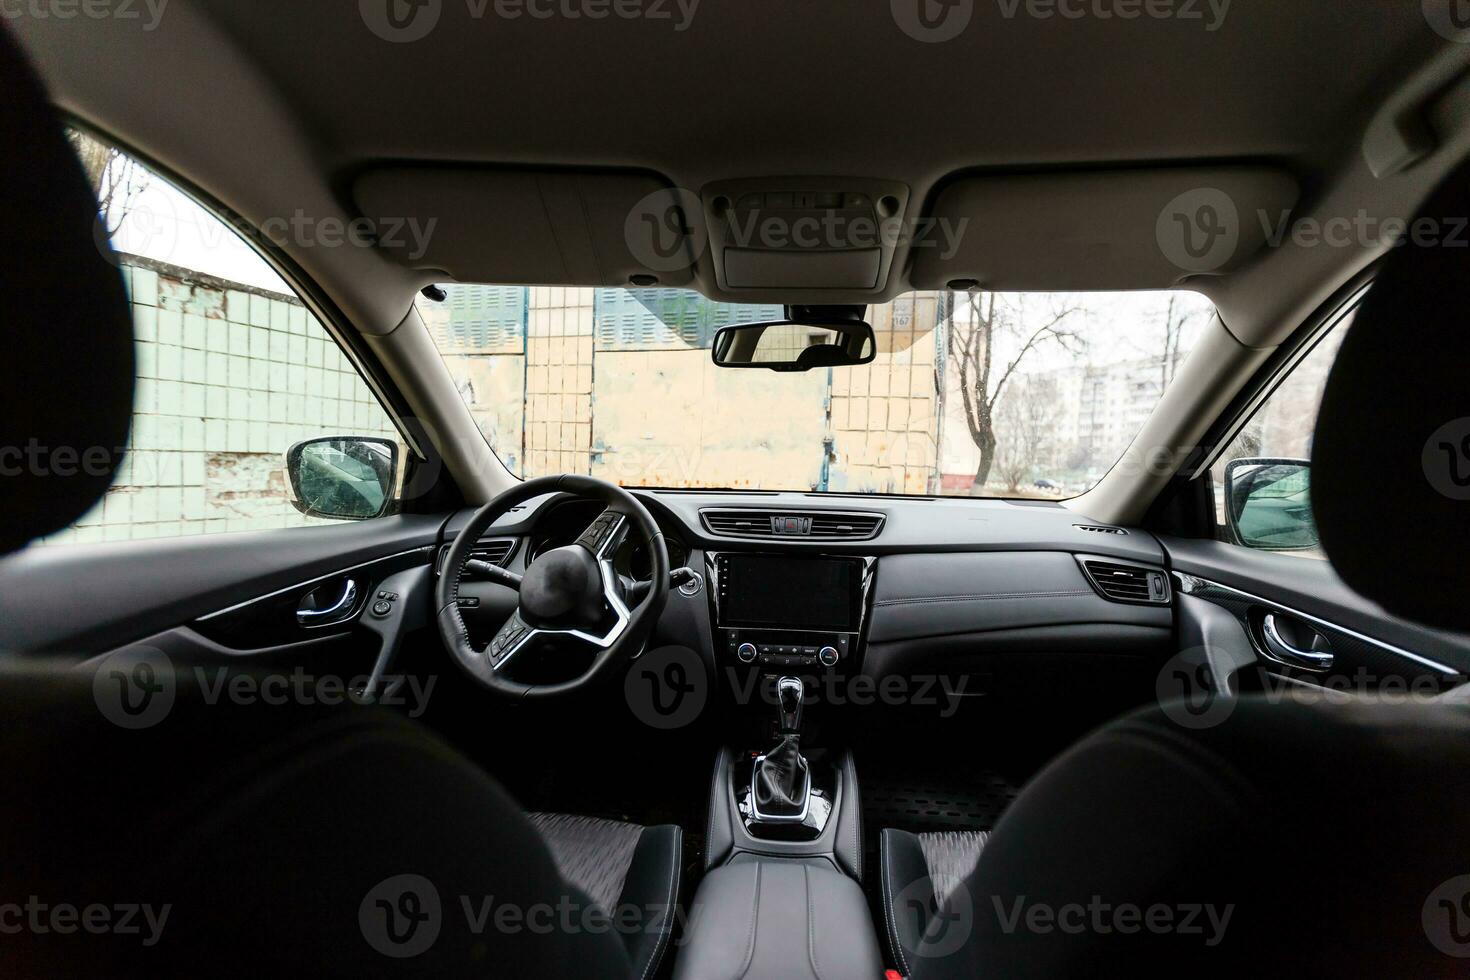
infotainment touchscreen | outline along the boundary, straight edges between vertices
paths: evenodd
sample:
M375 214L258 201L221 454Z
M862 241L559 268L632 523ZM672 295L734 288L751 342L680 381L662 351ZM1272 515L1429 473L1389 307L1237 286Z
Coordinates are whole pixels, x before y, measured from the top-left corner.
M737 627L857 632L862 602L861 587L862 563L860 559L812 559L757 555L729 554L721 557L723 577L720 588L722 626Z

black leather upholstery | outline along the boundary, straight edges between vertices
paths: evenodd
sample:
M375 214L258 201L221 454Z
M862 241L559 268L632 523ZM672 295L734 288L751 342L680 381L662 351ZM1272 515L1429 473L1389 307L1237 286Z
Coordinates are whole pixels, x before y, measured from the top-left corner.
M1470 165L1452 175L1422 210L1419 221L1432 220L1434 235L1411 235L1380 270L1342 345L1328 379L1314 437L1312 499L1322 543L1339 575L1353 588L1399 616L1446 629L1470 630L1470 564L1464 557L1470 537L1470 384L1466 384L1467 324L1465 285L1470 279L1470 242L1463 223L1470 214Z
M0 402L0 554L22 547L34 538L64 528L83 515L109 487L127 441L133 401L133 356L131 320L120 274L104 257L111 254L98 229L96 200L35 75L25 63L6 30L0 27L0 198L0 295L4 302L5 381Z
M982 849L977 867L947 901L945 916L931 916L921 943L905 938L906 971L913 978L994 976L1011 978L1149 974L1162 964L1182 976L1237 977L1262 971L1274 976L1459 976L1465 963L1435 945L1464 937L1470 852L1470 710L1460 706L1306 704L1242 698L1217 726L1197 730L1182 728L1158 707L1115 722L1068 751L1033 780L1004 816ZM928 870L920 849L900 835L885 835L887 889L922 905ZM1146 914L1158 905L1173 924L1149 929Z
M675 980L739 980L743 978L779 978L783 980L831 980L882 977L882 959L865 898L859 885L824 859L766 858L743 853L706 876L693 902L690 932L675 965Z
M968 831L916 834L888 827L881 832L879 844L880 883L884 923L893 960L905 975L910 975L910 964L923 961L928 952L922 945L933 916L945 913L951 893L962 887L974 872L989 835L987 831Z
M682 858L682 830L673 824L645 828L624 822L561 814L531 813L527 817L547 842L562 878L585 893L602 909L615 918L622 915L632 927L620 931L632 965L631 977L653 976L667 948L675 920L674 913L680 886Z

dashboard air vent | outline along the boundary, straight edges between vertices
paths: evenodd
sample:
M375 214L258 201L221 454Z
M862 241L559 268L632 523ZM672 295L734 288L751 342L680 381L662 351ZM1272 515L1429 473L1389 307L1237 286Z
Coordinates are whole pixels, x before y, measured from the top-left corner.
M856 514L845 514L834 516L812 515L810 536L815 537L834 539L846 538L865 539L874 537L883 523L883 518L878 515Z
M838 511L784 511L749 509L709 510L700 511L706 529L716 536L744 538L776 538L838 540L867 540L876 537L886 520L882 514Z
M472 558L503 567L514 552L518 542L512 538L503 539L485 539L479 542L471 552ZM444 563L448 556L450 545L445 545L441 547L436 565L436 574L442 573Z
M1078 556L1078 561L1094 588L1105 597L1113 601L1142 604L1167 604L1171 598L1167 575L1162 571L1145 566L1086 556Z
M1075 524L1073 528L1086 532L1116 535L1127 535L1128 531L1122 528L1108 526Z

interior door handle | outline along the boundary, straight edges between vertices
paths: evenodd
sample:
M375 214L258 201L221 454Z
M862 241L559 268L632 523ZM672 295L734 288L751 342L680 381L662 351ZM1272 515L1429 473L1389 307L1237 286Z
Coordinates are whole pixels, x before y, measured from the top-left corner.
M1334 656L1326 639L1314 631L1308 630L1312 637L1311 647L1305 649L1290 642L1283 634L1282 628L1275 613L1266 613L1261 624L1264 644L1271 655L1289 666L1318 671L1327 670L1333 666Z
M345 582L341 598L327 608L309 608L305 605L316 592L309 594L303 601L303 606L297 610L296 616L299 624L305 626L328 625L349 612L354 606L357 596L357 582L349 578Z

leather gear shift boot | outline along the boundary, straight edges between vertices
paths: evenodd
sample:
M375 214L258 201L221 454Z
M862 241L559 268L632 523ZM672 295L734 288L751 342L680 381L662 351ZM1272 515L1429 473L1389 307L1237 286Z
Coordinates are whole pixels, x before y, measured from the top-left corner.
M756 769L754 785L755 800L761 815L768 817L796 817L805 809L810 785L808 763L799 750L799 738L788 734L760 763Z

